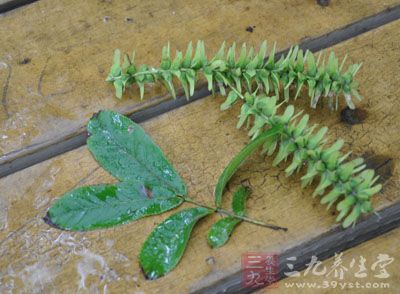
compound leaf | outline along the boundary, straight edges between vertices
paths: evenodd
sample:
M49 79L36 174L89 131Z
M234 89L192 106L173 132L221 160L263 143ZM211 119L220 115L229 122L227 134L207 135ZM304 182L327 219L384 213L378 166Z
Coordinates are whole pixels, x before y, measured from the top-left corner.
M213 212L214 211L201 207L182 210L169 217L155 228L144 243L140 253L139 260L143 271L148 279L156 279L171 271L178 264L184 253L192 230L198 220Z
M121 181L138 181L146 185L156 185L165 187L172 191L177 195L185 196L187 193L186 187L182 179L174 169L161 150L145 132L142 128L127 117L112 111L101 111L90 120L87 128L90 136L87 141L88 147L91 152L99 164L111 174Z
M145 185L139 182L136 181L132 182L123 182L116 184L110 184L81 187L66 193L50 208L45 218L46 222L55 227L68 230L77 230L81 231L105 228L139 219L143 217L162 213L178 206L183 202L183 198L175 196L174 192L165 188L155 185Z

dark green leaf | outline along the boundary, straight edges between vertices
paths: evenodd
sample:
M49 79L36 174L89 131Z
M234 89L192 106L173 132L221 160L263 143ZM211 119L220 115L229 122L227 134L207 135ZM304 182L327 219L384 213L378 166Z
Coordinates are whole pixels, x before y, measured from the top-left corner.
M172 215L154 229L145 242L141 250L139 258L140 264L144 273L148 279L156 279L171 271L178 264L184 253L192 230L197 221L208 214L212 213L212 210L201 207L182 210Z
M224 170L219 179L214 192L216 206L219 208L221 204L223 192L227 183L234 174L244 160L255 150L267 140L267 139L280 133L282 126L274 126L274 127L263 133L259 135L256 139L251 142L236 155L229 163Z
M214 224L211 228L208 233L208 241L209 245L213 248L217 248L223 246L229 239L229 238L237 224L238 224L243 220L230 216L221 219ZM235 192L233 196L232 208L236 215L243 216L245 215L245 208L246 200L249 194L249 189L241 185Z
M245 215L245 211L246 201L249 195L250 191L250 189L244 186L240 186L235 192L233 196L232 205L232 209L235 214L240 216L244 216Z
M93 155L100 165L117 178L122 181L127 181L136 180L148 185L157 185L165 187L179 195L183 196L187 194L186 186L160 149L144 131L141 127L128 118L115 112L109 111L102 111L91 119L88 125L88 131L90 135L87 142L89 148Z
M155 185L146 186L139 182L123 182L116 184L100 185L81 187L66 193L49 209L45 221L56 227L68 230L77 230L82 231L108 227L129 222L146 216L158 214L176 207L183 202L183 198L175 196L175 193L165 188Z
M208 244L213 248L218 248L224 245L229 239L229 238L237 224L238 224L242 221L240 219L232 217L228 216L230 217L225 217L219 220L215 223L213 225L209 231L208 234L207 238L208 240Z

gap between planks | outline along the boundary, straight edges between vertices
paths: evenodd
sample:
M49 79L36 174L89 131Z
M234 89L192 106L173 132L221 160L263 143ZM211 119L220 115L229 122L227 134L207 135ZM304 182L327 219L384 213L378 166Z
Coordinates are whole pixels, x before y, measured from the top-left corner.
M87 135L83 126L74 133L69 134L55 141L49 141L35 145L28 146L25 148L3 155L0 159L0 178L1 178L36 164L79 147L86 144ZM400 5L398 5L371 16L361 19L346 26L325 34L321 36L304 40L298 45L303 49L307 49L315 52L327 48L394 21L400 19ZM172 110L183 106L210 95L206 85L204 84L197 88L192 98L188 100L182 95L174 100L168 100L133 113L127 113L135 122L140 123ZM290 49L286 49L277 54L278 59L281 54L285 54Z
M36 2L37 0L0 0L0 13L4 13L14 9L18 8L22 6Z
M396 228L400 228L400 203L396 203L362 220L353 228L351 227L345 230L338 226L316 238L291 248L281 253L279 257L279 272L278 277L279 281L285 278L284 271L287 270L285 261L290 257L296 257L296 261L291 261L296 271L300 271L306 268L306 264L310 259L312 255L317 256L318 260L322 261L334 256L335 253L341 252L356 246L362 243L382 235ZM217 293L250 293L261 289L241 288L241 273L238 272L221 280L210 286L198 290L192 293L200 294Z

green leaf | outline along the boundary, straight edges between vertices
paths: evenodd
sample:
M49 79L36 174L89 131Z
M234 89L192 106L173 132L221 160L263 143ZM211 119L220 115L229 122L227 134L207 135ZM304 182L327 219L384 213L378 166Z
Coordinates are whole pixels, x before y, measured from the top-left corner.
M230 67L234 67L235 65L235 59L236 47L236 43L234 42L232 46L228 49L227 58L227 63Z
M236 101L238 98L238 96L236 92L232 90L229 93L227 98L225 102L221 104L220 108L222 111L227 109L231 107Z
M159 185L169 189L178 195L185 196L187 192L185 184L160 149L144 131L141 127L128 118L118 113L111 111L102 111L92 118L89 123L87 128L90 136L87 141L88 147L99 164L114 176L121 181L130 181L134 180L142 182L145 185Z
M45 221L55 227L70 230L77 230L81 231L105 228L139 219L143 217L162 213L178 206L183 202L183 198L175 196L174 192L157 185L145 185L137 181L132 182L123 182L116 184L100 185L81 187L68 192L61 197L48 211Z
M361 213L361 209L360 205L355 205L350 214L346 217L342 224L343 228L346 228L355 223L359 217Z
M261 67L263 65L267 50L267 42L268 41L264 40L261 45L257 56L258 60L258 66Z
M143 99L144 95L144 83L139 81L137 81L138 87L139 85L140 94L140 98Z
M123 90L123 85L122 80L118 79L120 80L116 80L114 81L114 85L116 92L116 97L120 99L122 98Z
M234 193L232 203L232 209L236 215L243 216L245 215L245 207L246 201L250 193L250 189L249 188L244 186L240 186Z
M194 95L194 91L196 82L196 72L192 69L191 69L187 71L186 76L186 77L188 81L190 90L189 91L190 96L192 96Z
M171 271L178 264L184 253L192 230L198 220L212 213L214 211L201 207L182 210L169 217L155 228L144 243L140 253L139 260L142 269L147 278L152 280L160 277Z
M190 95L189 91L189 87L187 79L186 74L185 72L182 72L179 78L179 82L180 81L185 93L186 99L189 100Z
M106 79L107 82L113 82L115 79L116 78L120 77L122 73L121 64L120 66L121 58L121 53L119 49L116 49L114 52L113 63L112 68L111 66L110 72Z
M215 203L218 209L221 205L223 192L228 182L246 158L269 138L278 134L281 132L282 126L278 125L273 127L267 131L261 134L254 140L245 146L229 163L224 170L220 176L214 192L215 199Z
M181 66L183 57L182 52L178 51L176 51L175 59L173 61L171 65L171 69L174 70L179 70Z
M211 69L209 68L208 68L204 71L204 75L207 81L208 89L209 91L213 91L213 74Z
M213 224L213 225L210 229L207 236L208 244L213 248L218 248L222 246L227 243L228 240L234 229L241 221L240 219L233 217L224 217Z
M162 73L162 77L164 81L164 84L168 90L171 94L174 99L176 99L176 94L172 79L172 74L169 72L164 72L166 73Z
M239 117L239 120L236 127L239 129L240 128L241 128L246 121L251 111L251 109L248 105L247 103L246 103L242 105L241 110Z
M122 67L123 69L127 69L130 64L131 66L131 63L129 55L125 53L124 55L124 59Z
M275 42L272 50L269 55L267 64L269 69L271 69L273 66L275 62L275 56L276 46L276 42Z
M197 70L198 69L203 66L206 62L205 50L204 46L204 42L199 40L197 43L197 45L195 53L191 66L192 68Z
M119 49L115 49L113 59L113 64L116 65L120 65L121 57L121 51Z
M243 220L230 216L221 219L215 223L214 223L208 233L208 241L209 245L213 248L217 248L223 246L229 239L229 238L237 224L238 224ZM248 196L250 191L247 187L241 186L235 192L233 196L232 208L236 215L243 216L245 215L245 208L246 200Z
M225 51L225 41L224 41L221 46L219 50L214 57L213 56L212 62L216 60L222 60L224 59Z
M189 68L191 64L192 52L193 48L192 47L192 42L189 42L187 49L182 65L182 67L187 68Z
M162 60L160 66L160 68L164 70L168 70L171 66L170 48L170 46L169 41L166 47L165 45L162 50Z
M347 59L348 55L346 54L342 61L342 62L339 68L339 72L342 71L344 65Z
M308 73L310 76L314 76L317 72L317 67L313 53L311 51L307 50L305 55L306 57L307 65L308 69Z
M246 56L247 51L246 47L246 43L243 43L242 45L241 52L239 58L237 62L237 66L241 68L244 67L245 63L246 63L246 59L247 55Z

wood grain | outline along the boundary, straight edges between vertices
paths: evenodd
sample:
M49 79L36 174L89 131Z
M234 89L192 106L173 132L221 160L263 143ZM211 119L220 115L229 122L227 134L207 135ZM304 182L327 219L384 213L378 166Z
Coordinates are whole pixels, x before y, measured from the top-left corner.
M174 48L184 49L189 40L204 39L209 51L214 52L223 40L249 43L257 46L261 40L277 41L279 50L311 37L318 36L398 4L398 0L379 1L351 0L334 1L330 6L324 8L311 1L290 0L214 1L119 1L57 1L43 0L10 12L0 17L1 34L0 39L0 83L2 91L0 146L1 161L7 160L7 154L12 152L13 156L29 153L41 146L49 145L81 131L86 121L93 113L103 108L111 108L126 113L131 113L169 98L163 88L156 86L148 89L147 100L141 103L135 92L128 95L133 99L116 100L111 86L103 82L110 66L113 49L118 47L125 51L136 50L138 60L151 64L158 64L162 45L170 41ZM254 32L245 31L250 26Z
M400 229L396 229L379 237L343 252L343 255L328 259L318 266L317 272L322 271L326 268L326 274L319 276L313 274L311 269L306 272L306 270L302 271L299 277L293 277L280 281L278 286L277 293L292 294L301 291L308 293L391 293L398 293L400 288L400 253L398 243L400 236ZM393 258L393 261L384 268L390 276L386 278L375 277L380 275L381 268L378 266L371 270L372 265L377 261L378 255L388 255L389 259ZM335 272L330 273L334 264L337 260L342 260L343 272L343 279L340 279L340 275L335 277ZM367 274L363 278L355 276L359 269L360 259L365 258L365 271L359 272ZM321 288L307 288L307 286L300 291L298 287L289 288L293 283L307 283L312 287L314 285ZM256 293L270 293L266 290L261 290ZM378 283L380 288L374 288L374 283ZM328 282L329 288L322 289L322 287L326 287ZM379 283L384 283L389 285L382 285ZM349 288L351 283L353 288Z
M299 176L285 178L283 165L277 168L272 167L270 157L264 160L258 155L251 157L240 169L229 185L224 205L229 208L230 192L242 181L248 178L253 190L252 198L248 200L248 212L251 217L289 227L288 233L272 231L242 223L228 244L217 250L211 250L207 245L205 235L211 224L221 216L215 215L202 221L195 229L187 250L178 268L164 278L151 282L145 280L138 267L137 256L142 243L155 225L164 219L169 213L111 229L85 233L59 231L44 224L41 219L52 202L60 195L77 186L114 181L91 157L85 146L4 178L0 180L0 205L1 209L0 226L0 285L3 289L12 288L27 292L50 292L55 289L59 292L89 292L100 291L135 293L184 293L200 289L240 270L240 257L242 253L250 251L282 252L289 248L317 237L335 227L333 210L327 211L319 203L318 199L311 199L311 189L300 190ZM374 205L378 210L398 202L400 198L400 150L399 146L400 108L396 81L400 57L400 20L335 46L335 51L341 56L349 54L349 62L365 62L358 78L362 86L361 91L365 98L358 106L366 113L365 120L360 124L351 126L341 122L340 113L319 109L310 112L306 98L296 100L295 106L311 114L312 121L329 126L332 138L342 137L347 143L346 149L352 149L356 155L365 155L383 176L384 189L375 199ZM238 107L225 112L219 112L219 104L223 101L223 97L209 97L148 121L142 125L161 147L187 183L190 196L205 203L212 203L214 186L220 173L232 157L248 140L244 130L235 130ZM371 215L377 223L380 217Z

